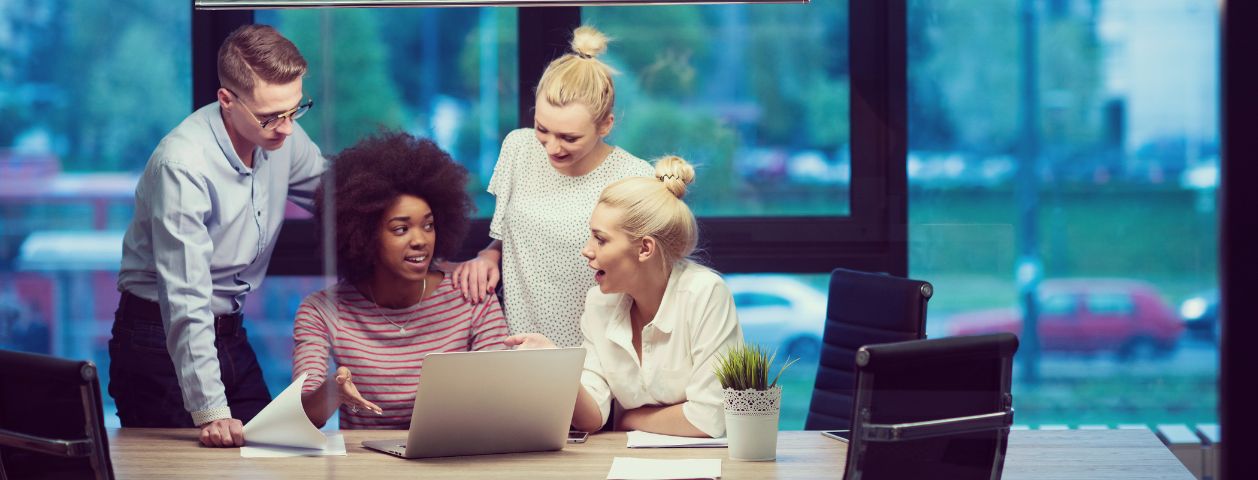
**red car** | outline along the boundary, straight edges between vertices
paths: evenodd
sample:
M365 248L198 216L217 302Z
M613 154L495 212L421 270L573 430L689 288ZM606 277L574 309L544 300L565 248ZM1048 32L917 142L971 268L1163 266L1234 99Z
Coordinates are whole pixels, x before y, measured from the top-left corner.
M1173 351L1184 328L1183 322L1152 285L1145 282L1122 279L1058 279L1043 281L1040 286L1038 330L1041 347L1046 352L1075 352L1080 353L1113 352L1127 358L1147 354L1166 354ZM1021 334L1021 308L1005 308L956 314L952 317L947 327L950 335L968 335L1001 332Z

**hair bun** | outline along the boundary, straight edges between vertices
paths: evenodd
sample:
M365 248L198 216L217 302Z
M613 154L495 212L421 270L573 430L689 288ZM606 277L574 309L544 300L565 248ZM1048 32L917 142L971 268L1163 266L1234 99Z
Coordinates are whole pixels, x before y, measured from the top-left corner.
M687 192L687 186L693 183L695 174L694 169L686 160L674 155L669 155L657 159L655 167L655 177L662 182L669 192L679 199L683 199Z
M600 55L606 51L609 40L607 36L595 28L590 26L582 26L573 31L573 38L570 44L572 50L575 54L584 58L594 58Z

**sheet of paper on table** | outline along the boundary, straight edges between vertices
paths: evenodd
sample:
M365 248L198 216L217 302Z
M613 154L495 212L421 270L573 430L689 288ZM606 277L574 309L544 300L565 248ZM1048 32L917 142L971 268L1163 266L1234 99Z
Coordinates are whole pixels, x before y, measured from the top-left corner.
M333 434L337 441L333 441L311 423L305 412L301 402L301 388L308 374L303 373L244 426L246 446L240 449L242 457L259 458L294 456L347 455L343 438L338 434Z
M717 438L698 438L666 435L639 431L627 431L627 448L724 448L728 446L728 441L725 437Z
M303 456L346 456L347 453L343 435L339 433L328 434L326 445L320 449L313 449L298 447L288 447L262 444L256 445L248 445L241 448L241 456L245 458L279 458Z
M607 480L660 480L683 479L716 479L721 477L721 459L648 459L628 457L615 457L608 475Z

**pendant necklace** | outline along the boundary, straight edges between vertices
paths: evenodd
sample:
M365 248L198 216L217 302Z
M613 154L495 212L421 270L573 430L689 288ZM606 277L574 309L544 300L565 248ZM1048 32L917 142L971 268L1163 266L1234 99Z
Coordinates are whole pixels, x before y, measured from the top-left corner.
M404 324L400 325L394 321L390 316L380 309L373 291L368 286L368 292L371 296L371 302L374 310L392 325L398 328L401 335L406 333L405 327L413 319L408 319ZM424 275L423 282L421 289L421 303L423 298L426 291L427 279L427 275Z

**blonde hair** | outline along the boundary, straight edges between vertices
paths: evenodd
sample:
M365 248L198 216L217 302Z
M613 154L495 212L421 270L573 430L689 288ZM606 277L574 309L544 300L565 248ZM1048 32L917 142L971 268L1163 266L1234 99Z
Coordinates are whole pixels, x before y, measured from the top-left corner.
M218 52L217 69L220 85L230 89L239 94L251 95L257 79L273 84L287 84L304 76L307 71L307 63L298 48L269 25L246 25L236 29L224 40Z
M695 174L693 167L682 158L675 156L666 156L656 160L655 177L629 177L616 182L603 189L598 202L622 210L623 216L620 227L634 239L650 236L656 240L666 265L672 266L690 256L696 248L698 237L698 228L695 216L683 200L689 184L693 183Z
M597 57L606 51L609 40L607 36L591 26L581 26L574 30L570 52L552 61L543 73L535 91L536 96L557 107L564 107L573 103L585 105L589 109L596 124L606 120L610 114L614 104L615 90L612 78L616 71L601 61Z

